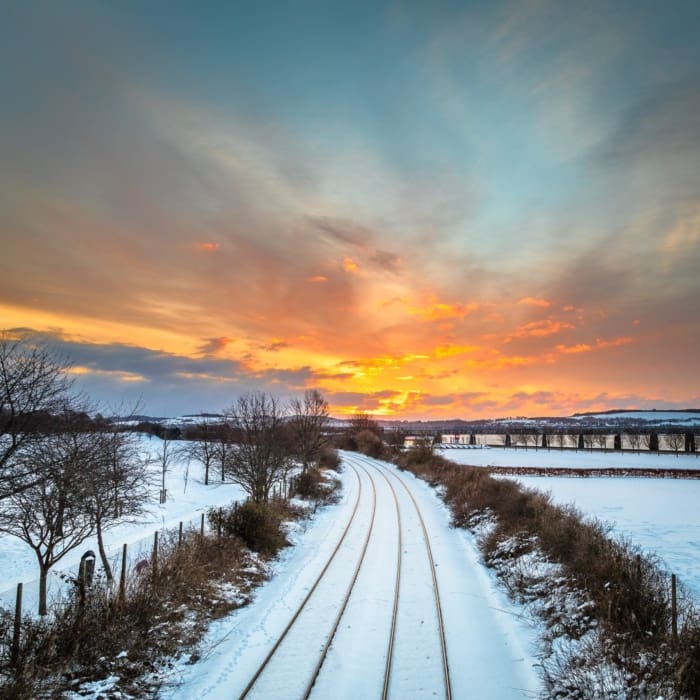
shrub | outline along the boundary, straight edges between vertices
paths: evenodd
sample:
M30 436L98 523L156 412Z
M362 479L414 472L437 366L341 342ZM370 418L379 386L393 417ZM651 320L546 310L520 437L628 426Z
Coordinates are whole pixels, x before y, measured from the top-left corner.
M222 616L247 602L251 588L265 578L265 572L243 547L239 538L204 537L189 531L180 545L176 536L164 537L160 540L157 566L149 565L141 574L130 571L123 600L119 600L104 578L96 579L81 601L76 590L53 606L49 616L39 620L29 617L23 618L20 650L16 666L10 666L8 653L0 654L0 696L20 700L41 697L63 697L63 692L74 694L84 682L118 677L118 688L111 691L110 697L153 697L158 677L148 675L169 663L164 659L196 644L201 637L209 620ZM7 652L12 633L8 615L0 617L0 650ZM231 586L238 592L231 597Z
M307 469L296 477L295 484L296 489L295 494L301 498L313 501L318 505L336 502L336 496L340 483L337 479L327 480L318 469Z
M239 537L250 550L268 556L274 556L280 549L289 545L283 530L283 519L280 509L269 503L259 503L249 500L240 505L235 504L220 515L218 510L209 511L209 521L218 529L220 516L222 533L226 535Z
M319 455L319 466L322 468L334 470L339 472L341 469L341 459L336 450L327 447L322 449Z
M610 538L609 528L599 521L585 518L574 507L554 505L548 495L521 487L516 481L493 478L485 469L457 466L420 448L406 451L395 460L400 468L409 470L432 484L441 486L444 499L451 509L453 524L469 528L488 515L492 525L479 542L487 564L502 558L507 550L516 558L519 552L511 543L537 546L549 561L560 565L574 589L581 590L591 603L592 611L606 639L606 655L614 667L631 678L644 678L650 688L675 683L681 697L700 697L700 616L691 610L682 613L684 622L674 654L660 652L672 646L670 638L671 615L668 578L654 557L642 553L628 541Z

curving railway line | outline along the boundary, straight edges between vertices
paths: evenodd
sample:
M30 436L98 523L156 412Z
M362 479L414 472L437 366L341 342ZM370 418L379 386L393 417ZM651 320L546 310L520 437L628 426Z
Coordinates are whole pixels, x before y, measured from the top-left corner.
M197 683L183 684L184 693L164 697L227 698L393 698L454 697L464 697L467 687L470 695L485 697L494 689L500 689L498 698L533 698L533 690L514 673L514 682L485 674L482 660L465 661L462 640L475 635L464 623L479 616L455 614L462 604L474 605L464 595L480 596L465 590L463 581L471 571L454 545L461 547L464 539L437 522L434 501L414 493L415 485L384 463L357 454L344 454L344 503L332 518L333 509L328 509L325 538L319 536L314 545L290 555L302 557L285 579L273 580L261 599L241 612L240 619L200 674ZM512 653L497 639L494 647L488 633L486 646L500 664ZM495 607L483 600L479 605L492 618ZM457 682L452 676L448 653L451 646ZM445 615L443 598L446 591L451 613ZM456 578L452 566L461 567Z

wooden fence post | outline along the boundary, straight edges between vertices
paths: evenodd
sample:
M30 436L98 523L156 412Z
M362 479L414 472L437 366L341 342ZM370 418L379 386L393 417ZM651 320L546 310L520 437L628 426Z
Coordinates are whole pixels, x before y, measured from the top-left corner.
M154 540L152 556L152 564L154 571L157 566L158 554L158 531L154 531Z
M671 584L671 596L672 632L672 639L675 644L678 640L677 615L677 584L676 575L672 573Z
M217 534L219 538L221 537L222 533L222 520L223 516L222 512L222 508L220 506L219 510L218 525L218 532Z
M182 543L183 529L183 523L181 520L179 523L178 545L178 547L180 547Z
M22 606L22 601L23 583L19 582L17 587L14 626L11 655L12 664L16 665L19 659L21 626Z
M200 534L203 538L204 534L205 514L203 513L201 515L201 519Z
M126 572L127 562L127 545L125 542L123 546L120 577L119 592L119 596L118 594L120 604L123 604L125 600Z

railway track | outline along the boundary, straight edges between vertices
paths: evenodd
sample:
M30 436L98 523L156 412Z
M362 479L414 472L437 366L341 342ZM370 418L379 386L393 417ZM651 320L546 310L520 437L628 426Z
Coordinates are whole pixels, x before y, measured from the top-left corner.
M339 540L318 576L282 632L261 663L238 698L242 700L250 695L264 674L271 671L271 665L291 630L307 608L309 602L326 575L331 565L341 548L356 517L362 494L362 480L356 466L350 465L358 479L358 492L351 516ZM358 466L365 472L372 488L372 507L370 521L363 543L361 555L356 565L348 587L342 599L323 647L302 695L305 699L309 697L334 638L362 566L373 529L376 511L376 488L375 483L371 475L363 465Z
M342 547L356 518L363 494L363 480L359 472L364 472L371 487L371 512L368 526L362 542L361 551L344 592L337 604L332 621L324 620L328 625L323 646L298 696L306 699L310 697L335 638L360 574L374 529L377 504L377 487L371 472L376 472L389 488L394 505L397 534L395 559L396 573L394 577L393 598L381 688L381 699L388 700L392 687L396 640L402 634L399 619L403 563L402 556L404 544L403 538L402 507L397 488L403 489L410 500L419 523L430 573L441 659L444 696L447 700L452 700L452 693L443 618L438 584L429 535L419 506L408 486L400 476L367 458L354 455L344 458L345 463L354 471L358 481L358 491L351 515L341 536L307 594L292 615L288 623L257 668L239 697L241 700L255 695L266 674L275 674L275 661L294 627L307 609L308 605Z
M414 508L419 521L430 569L439 638L441 662L445 696L446 700L452 700L452 691L443 616L435 564L426 525L419 506L411 491L403 479L392 471L377 465L374 461L363 457L354 456L345 458L350 465L370 467L379 473L389 486L395 503L398 529L398 544L397 569L391 626L388 645L382 696L382 700L388 698L390 688L394 646L397 624L401 577L402 528L401 521L401 511L396 490L388 476L392 477L399 483L410 499Z

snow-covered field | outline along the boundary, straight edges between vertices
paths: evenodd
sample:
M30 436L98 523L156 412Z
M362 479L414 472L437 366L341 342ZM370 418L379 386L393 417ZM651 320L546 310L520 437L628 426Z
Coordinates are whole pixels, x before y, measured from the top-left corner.
M519 482L529 487L550 492L555 502L575 504L583 513L594 516L613 525L615 531L627 537L647 551L656 553L663 561L668 571L673 573L700 598L700 480L686 480L639 478L588 478L544 477L516 477Z
M612 525L615 531L627 537L647 551L657 554L670 572L675 573L700 599L700 480L687 480L644 478L585 478L518 476L513 478L530 487L550 492L556 502L574 504L584 513L598 518ZM481 450L455 450L443 453L445 457L457 463L481 466L525 466L581 468L602 467L622 467L629 468L655 467L700 469L700 459L690 455L614 453L603 454L582 452L490 448Z
M188 464L186 459L173 457L171 465L166 475L167 503L158 505L158 491L161 475L159 465L153 466L155 485L155 500L146 516L139 523L119 525L105 532L105 544L115 574L119 571L123 543L127 543L128 559L133 563L147 556L153 543L154 531L165 529L177 529L180 521L186 526L200 527L202 513L207 511L210 506L226 505L235 500L243 500L244 495L239 486L217 483L215 474L209 486L204 486L202 466L194 462ZM38 567L36 556L29 546L12 536L0 534L0 606L14 610L17 583L23 582L23 609L25 613L35 612L38 604ZM65 586L61 574L76 576L82 554L91 548L97 554L97 538L91 538L67 555L55 565L48 577L47 588L49 600ZM142 441L143 449L155 456L161 445L160 439L144 437ZM96 572L100 570L98 556ZM189 477L185 486L185 474Z
M589 418L625 420L636 420L660 423L661 422L685 423L690 426L700 424L700 413L696 412L672 411L623 411L623 412L592 414L572 417L577 420L585 420Z
M591 452L540 448L515 448L485 447L481 449L453 449L443 450L438 453L456 463L476 466L515 467L542 467L582 469L589 468L613 468L638 469L642 468L693 469L700 470L700 456L684 454L640 452L640 453L595 450Z

